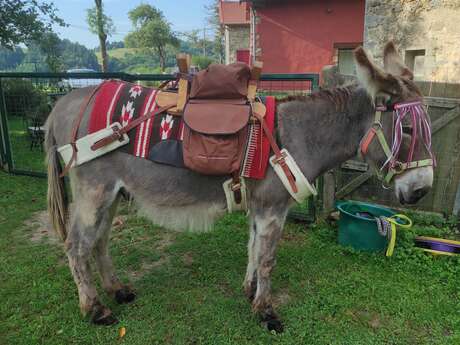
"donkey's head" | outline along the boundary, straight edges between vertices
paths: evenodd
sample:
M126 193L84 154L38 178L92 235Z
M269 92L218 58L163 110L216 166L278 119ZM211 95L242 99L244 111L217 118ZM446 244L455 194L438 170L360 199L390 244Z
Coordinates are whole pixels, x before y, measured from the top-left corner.
M432 185L434 158L431 151L431 136L430 121L423 104L422 93L413 81L413 73L405 66L395 48L394 44L390 42L384 47L384 70L374 64L362 47L358 48L354 51L358 78L371 97L375 105L375 116L373 124L361 142L360 150L368 162L378 169L379 174L387 184L394 183L395 193L401 203L415 203L428 192Z

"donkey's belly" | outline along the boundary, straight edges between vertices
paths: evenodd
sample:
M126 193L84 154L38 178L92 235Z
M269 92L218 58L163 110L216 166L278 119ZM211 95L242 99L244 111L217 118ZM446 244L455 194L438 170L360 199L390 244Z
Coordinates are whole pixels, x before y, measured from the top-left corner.
M94 174L93 179L106 182L110 181L120 188L126 189L134 198L141 213L149 218L156 224L175 230L192 230L201 231L210 229L217 218L226 213L226 200L222 185L228 177L221 177L201 175L186 169L159 164L124 153L116 152L89 163L88 167L89 173ZM84 170L84 165L79 168Z

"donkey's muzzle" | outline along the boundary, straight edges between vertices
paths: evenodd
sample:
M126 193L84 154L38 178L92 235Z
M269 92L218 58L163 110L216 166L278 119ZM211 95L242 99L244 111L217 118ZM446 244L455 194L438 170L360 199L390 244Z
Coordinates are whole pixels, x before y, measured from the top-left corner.
M401 204L415 204L422 198L427 194L430 189L430 187L426 186L412 191L408 200L405 199L402 193L399 193L399 200Z

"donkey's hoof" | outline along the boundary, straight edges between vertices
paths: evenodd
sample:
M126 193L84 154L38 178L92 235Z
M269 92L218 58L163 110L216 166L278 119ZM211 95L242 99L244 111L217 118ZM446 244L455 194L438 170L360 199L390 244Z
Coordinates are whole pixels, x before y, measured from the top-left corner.
M277 318L277 316L270 314L266 314L268 315L263 316L261 322L262 320L262 324L266 327L269 332L274 331L277 333L281 333L285 330L284 329L282 322Z
M112 325L118 323L118 319L114 316L110 309L107 308L102 305L99 304L95 306L91 315L91 321L93 324L100 325L106 325L104 326Z
M133 291L126 287L124 287L121 289L116 291L115 294L115 299L117 303L121 304L125 303L129 303L133 301L136 297L135 293Z
M276 319L272 319L272 320L267 321L266 326L269 331L274 331L277 333L281 333L284 331L284 327L281 321Z

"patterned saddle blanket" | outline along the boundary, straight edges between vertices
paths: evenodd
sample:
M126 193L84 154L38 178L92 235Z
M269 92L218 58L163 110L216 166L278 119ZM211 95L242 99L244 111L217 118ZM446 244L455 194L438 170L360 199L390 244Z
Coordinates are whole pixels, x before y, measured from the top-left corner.
M157 109L156 96L159 90L117 80L112 80L103 84L96 94L88 125L88 134L94 133L106 127L115 122L119 122L123 127L135 119ZM130 141L128 145L123 146L118 150L159 163L184 168L182 147L184 124L181 116L171 115L166 112L155 116L137 126L128 133ZM270 145L259 123L250 123L248 139L241 171L241 176L248 178L263 179L268 165L268 160L270 153ZM275 97L263 97L263 101L267 109L265 120L269 129L273 133L275 118Z

